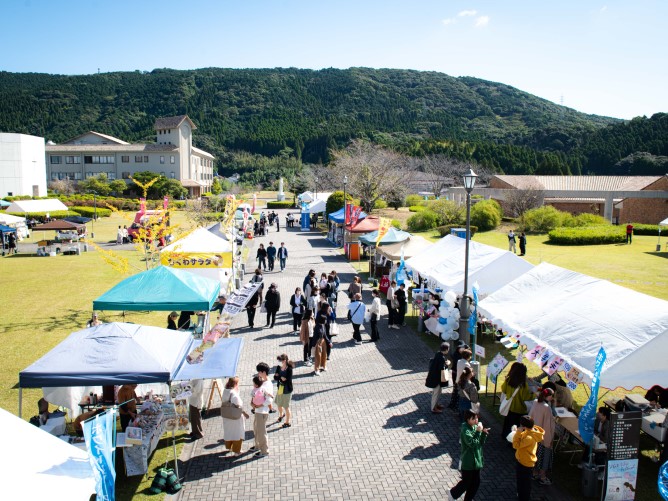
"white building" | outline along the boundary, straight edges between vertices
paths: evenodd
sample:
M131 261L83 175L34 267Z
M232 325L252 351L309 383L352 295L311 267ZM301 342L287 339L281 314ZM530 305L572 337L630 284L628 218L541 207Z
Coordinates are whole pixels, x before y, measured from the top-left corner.
M156 131L156 144L131 144L115 137L92 131L57 145L46 144L47 174L49 180L67 179L75 181L105 173L110 180L119 179L128 180L136 172L151 171L179 181L187 188L191 197L199 197L202 193L210 191L213 180L214 155L192 146L192 133L197 127L186 115L156 119L154 127Z
M0 133L0 197L25 195L42 197L47 195L47 180L45 162L45 147L44 138L16 133Z

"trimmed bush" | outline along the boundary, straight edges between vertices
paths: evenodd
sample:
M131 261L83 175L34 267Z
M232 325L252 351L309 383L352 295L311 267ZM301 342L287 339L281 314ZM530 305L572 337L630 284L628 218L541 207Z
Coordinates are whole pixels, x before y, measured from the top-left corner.
M659 228L658 225L643 224L639 224L631 223L634 227L633 232L634 235L641 235L658 236L658 232ZM668 234L668 227L664 227L663 230L664 235ZM619 226L623 228L625 232L625 225Z
M374 209L384 209L388 207L388 203L381 199L378 199L374 204Z
M426 210L421 212L416 213L409 217L407 221L407 226L410 231L414 232L427 231L432 229L436 227L438 223L438 218L436 214L430 211Z
M476 203L471 209L471 224L477 227L481 231L488 231L497 227L501 223L502 211L500 205L494 200L489 199Z
M421 212L427 210L427 207L422 205L414 205L409 207L409 211L414 213Z
M401 229L401 223L399 220L393 219L391 221L391 225L397 229Z
M93 218L96 213L98 217L109 217L113 211L111 209L98 207L97 208L91 207L74 206L69 209L85 217Z
M549 205L526 211L520 218L520 227L523 231L539 233L546 233L558 227L563 226L562 221L564 218L564 213Z
M344 195L343 191L334 191L328 198L326 204L326 214L330 214L335 212L343 208L344 204ZM346 193L346 196L348 203L352 202L354 203L353 199L350 193Z
M267 204L267 209L285 209L291 208L295 207L293 201L289 201L285 200L287 201L268 201Z
M421 205L422 202L424 202L424 198L422 196L415 194L410 194L412 195L407 195L405 199L405 206L409 206L407 207Z
M440 236L443 237L451 234L451 228L465 228L465 225L446 225L444 226L440 226L436 228ZM471 239L478 230L477 226L470 225Z
M575 216L575 226L579 227L592 226L602 226L609 225L612 223L598 214L584 213Z
M557 245L595 245L624 243L626 239L625 228L610 225L600 226L579 227L573 228L560 227L552 230L548 233L548 239L550 243Z
M45 220L47 212L29 212L25 213L21 212L12 214L21 217L26 217L27 219L34 218L41 221ZM78 212L68 211L49 211L49 215L51 219L62 219L69 216L79 216Z

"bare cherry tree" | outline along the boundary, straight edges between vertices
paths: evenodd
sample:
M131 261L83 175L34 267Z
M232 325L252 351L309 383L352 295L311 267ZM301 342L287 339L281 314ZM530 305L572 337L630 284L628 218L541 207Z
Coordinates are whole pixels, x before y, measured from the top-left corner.
M372 210L376 200L393 197L398 187L409 185L413 170L409 168L405 157L383 147L355 139L345 150L332 151L333 162L329 170L332 179L336 181L335 186L339 188L343 186L343 179L346 175L348 179L348 190L352 195L360 198L363 209L368 212Z
M436 154L416 159L416 162L423 173L425 180L430 185L430 190L437 197L450 186L460 186L462 182L462 176L472 168L478 176L478 183L483 185L487 183L493 174L489 169L484 166L461 161L442 154Z
M507 190L503 204L504 208L514 217L519 217L527 211L534 208L541 207L543 204L545 193L541 186L537 183L525 185L522 189Z

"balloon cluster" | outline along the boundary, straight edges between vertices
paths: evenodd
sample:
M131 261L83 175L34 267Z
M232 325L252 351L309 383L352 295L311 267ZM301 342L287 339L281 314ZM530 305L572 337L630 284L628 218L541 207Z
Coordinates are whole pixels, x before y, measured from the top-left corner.
M452 291L449 291L445 293L438 310L438 323L433 326L433 330L438 334L441 339L445 341L458 339L459 335L458 333L460 316L459 310L453 306L456 300L456 293Z

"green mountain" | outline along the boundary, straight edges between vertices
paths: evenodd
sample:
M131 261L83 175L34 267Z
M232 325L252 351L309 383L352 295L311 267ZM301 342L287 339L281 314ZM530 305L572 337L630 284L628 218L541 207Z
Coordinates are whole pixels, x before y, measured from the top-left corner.
M584 114L499 83L467 77L455 78L441 73L365 68L311 70L293 69L231 69L209 68L183 71L163 69L146 72L123 72L76 76L0 72L0 131L28 133L60 142L92 129L131 141L154 140L153 125L155 117L188 114L199 127L193 138L196 144L219 157L219 170L227 171L228 150L240 150L272 157L289 147L297 158L314 163L328 161L328 149L344 145L350 138L365 137L413 155L438 152L482 163L506 173L612 173L615 164L627 158L622 169L634 170L631 154L642 152L652 155L668 155L668 119L662 114L626 122L612 118ZM643 170L653 164L643 159Z

